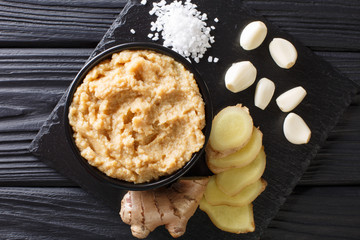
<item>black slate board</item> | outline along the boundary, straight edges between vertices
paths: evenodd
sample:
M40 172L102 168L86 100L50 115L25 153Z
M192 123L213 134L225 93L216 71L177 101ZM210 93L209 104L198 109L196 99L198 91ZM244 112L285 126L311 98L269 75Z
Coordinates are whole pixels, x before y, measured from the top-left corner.
M213 101L215 114L225 106L242 103L248 107L254 119L255 125L260 127L264 135L264 144L267 155L267 167L263 177L268 181L268 186L265 192L255 201L254 205L256 232L244 235L236 235L223 232L214 227L203 212L199 211L189 220L187 232L184 238L232 239L237 236L244 239L257 239L269 223L292 190L330 131L333 127L344 110L348 106L357 86L334 70L330 66L290 36L284 33L261 17L244 7L240 1L227 1L226 5L222 1L210 0L192 0L199 5L199 10L208 14L208 25L213 25L217 28L213 33L216 41L201 62L195 65L209 86ZM46 163L76 182L85 189L106 202L109 206L118 211L123 192L93 178L81 168L78 162L74 160L71 152L65 140L62 120L64 99L62 98L42 128L30 147L32 152ZM120 43L136 41L151 41L146 37L149 32L150 22L155 19L147 14L152 5L141 6L138 1L132 0L126 6L92 54L91 57L108 48ZM265 77L272 79L276 85L276 90L273 100L265 111L257 109L253 104L253 97L255 85L240 93L234 94L225 89L223 78L226 69L235 61L250 60L256 67L258 71L258 79ZM287 142L282 133L282 122L286 115L279 110L274 101L275 97L286 90L301 84L308 92L307 98L293 111L302 116L312 130L312 138L308 145L296 146ZM280 69L273 61L268 52L267 46L273 37L283 37L293 42L297 49L299 54L298 60L294 67L289 70ZM238 43L238 38L243 26L254 20L263 20L268 27L268 35L264 42L258 49L248 52L241 49ZM160 227L148 237L152 239L168 238L170 236ZM208 173L203 160L190 174L199 175ZM205 61L209 55L217 57L221 60L216 64ZM130 235L129 227L123 223L120 227ZM212 21L216 16L220 19L219 24ZM129 30L134 29L137 33L132 35Z

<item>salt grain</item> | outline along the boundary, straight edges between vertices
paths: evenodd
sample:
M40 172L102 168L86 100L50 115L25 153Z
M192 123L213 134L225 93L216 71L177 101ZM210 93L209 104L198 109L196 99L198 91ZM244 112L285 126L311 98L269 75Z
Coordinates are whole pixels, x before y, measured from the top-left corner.
M133 35L134 34L136 33L134 29L130 29L130 31Z
M213 57L211 56L208 57L208 62L212 62L213 61Z
M219 58L215 57L213 61L215 63L217 63L219 60Z
M175 1L167 5L165 0L162 0L157 3L153 3L153 7L148 14L157 16L156 21L151 23L151 31L156 32L153 38L151 39L155 41L159 39L159 32L164 41L163 45L170 48L187 58L192 58L195 62L199 62L207 50L207 49L211 47L211 43L215 42L213 36L211 36L210 32L212 28L208 27L205 21L208 19L206 13L202 13L196 9L198 5L192 4L190 0L186 0L185 2Z
M140 2L142 5L146 5L147 1L148 0L143 0Z
M218 18L215 18L214 20L215 22L219 22Z

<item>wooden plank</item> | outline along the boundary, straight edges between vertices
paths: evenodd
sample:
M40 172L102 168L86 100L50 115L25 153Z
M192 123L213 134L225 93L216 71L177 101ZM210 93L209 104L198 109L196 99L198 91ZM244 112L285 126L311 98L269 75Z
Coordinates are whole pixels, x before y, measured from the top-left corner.
M60 185L65 186L74 184L30 154L28 150L28 146L35 136L43 123L57 103L74 77L80 69L92 51L92 49L0 49L0 177L1 184L9 186L18 184L21 182L28 186L47 184L55 186Z
M79 188L32 188L0 188L0 236L5 239L47 239L55 237L59 239L127 239L130 233L129 226L122 223L118 215ZM358 227L360 223L360 203L358 199L360 192L360 186L354 187L297 187L288 199L270 225L262 239L311 239L315 240L332 239L360 239L360 232ZM195 231L198 226L193 226L190 219L188 226L188 231ZM162 226L155 231L165 231ZM197 214L204 214L198 210ZM209 220L206 224L211 224Z
M57 1L33 0L29 1L23 0L0 1L0 47L35 47L41 45L45 47L94 47L102 37L115 17L121 10L127 0L75 1L65 0ZM320 0L315 2L311 0L298 1L282 0L267 1L263 0L245 0L244 2L250 7L284 30L293 35L306 45L314 49L338 49L352 51L358 51L360 47L360 35L358 30L360 23L360 5L357 1L347 0L340 1L334 0Z
M115 18L121 11L128 0L117 0L95 1L88 0L82 1L78 0L74 1L67 0L57 1L53 0L49 1L41 0L15 0L10 1L0 1L0 47L17 47L21 46L25 47L52 46L86 47L95 46L105 33Z
M82 49L0 49L0 185L5 186L74 186L74 184L44 164L28 152L28 146L47 117L76 74L83 65L91 52L92 48ZM300 184L306 185L360 183L360 158L360 151L358 147L360 142L360 93L341 119L337 126L330 134L328 140L310 166L308 170L304 175ZM360 83L360 53L348 52L334 53L322 52L317 53L355 81Z
M360 203L359 199L360 189L359 185L355 187L346 186L344 187L297 187L287 200L275 218L270 224L262 239L266 240L275 239L331 239L336 240L340 239L344 240L349 239L350 240L360 239L360 230L358 226L360 226Z
M64 239L105 239L114 238L123 234L119 230L121 226L121 221L116 212L112 211L79 188L0 188L0 222L2 226L0 229L0 236L4 239L47 239L51 238Z

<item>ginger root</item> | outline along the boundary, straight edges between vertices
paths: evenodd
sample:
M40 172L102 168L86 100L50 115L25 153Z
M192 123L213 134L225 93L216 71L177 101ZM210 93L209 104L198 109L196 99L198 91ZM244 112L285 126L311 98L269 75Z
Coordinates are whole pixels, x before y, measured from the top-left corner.
M139 238L146 238L150 232L154 230L157 226L165 225L165 227L174 238L180 237L185 233L188 220L195 212L206 188L209 178L192 179L180 179L169 187L163 187L158 189L145 191L130 191L126 193L121 202L121 206L120 215L123 222L130 225L131 225L132 236Z

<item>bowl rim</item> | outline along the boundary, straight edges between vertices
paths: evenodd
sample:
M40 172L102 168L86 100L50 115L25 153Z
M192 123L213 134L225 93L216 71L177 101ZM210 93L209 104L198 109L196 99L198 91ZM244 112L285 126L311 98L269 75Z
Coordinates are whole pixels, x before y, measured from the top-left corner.
M65 134L67 143L69 144L74 156L80 163L85 170L94 178L102 182L105 182L116 188L123 190L135 190L142 191L165 186L173 182L182 176L191 169L204 153L206 145L208 141L210 133L213 115L213 108L210 96L210 93L206 83L202 78L200 74L194 66L185 58L176 52L159 44L146 42L131 42L117 45L107 49L93 57L83 66L70 85L66 93L65 105L63 117ZM183 65L186 69L192 73L196 82L205 105L205 126L202 130L206 139L203 146L199 151L194 153L189 161L181 168L169 175L162 176L158 180L142 183L135 183L113 178L108 176L97 168L89 164L87 160L81 156L80 152L75 143L73 136L73 130L69 123L68 115L69 111L69 107L73 99L73 96L77 88L83 81L88 72L95 66L102 61L111 57L115 53L123 51L124 50L151 50L171 57Z

